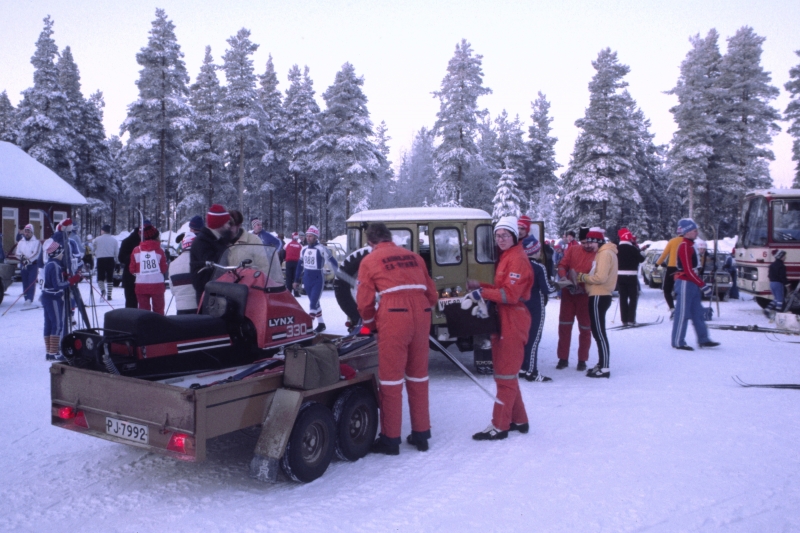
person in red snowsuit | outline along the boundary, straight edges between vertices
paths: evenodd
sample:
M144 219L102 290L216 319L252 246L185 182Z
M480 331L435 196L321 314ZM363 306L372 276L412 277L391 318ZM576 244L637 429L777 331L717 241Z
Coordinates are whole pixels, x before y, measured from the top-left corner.
M437 290L428 272L422 257L393 243L391 233L383 223L372 223L367 230L367 239L373 250L361 261L358 277L357 306L364 325L378 332L380 416L381 431L372 448L372 452L393 455L399 454L402 414L402 389L405 381L407 390L412 432L407 438L408 443L414 445L421 451L427 451L430 435L430 422L428 392L428 375L429 335L432 308L437 302Z
M579 338L577 371L586 371L586 362L588 361L592 338L589 311L589 297L582 282L562 289L559 316L559 338L557 348L557 369L567 368L571 342L573 323L577 318ZM568 279L568 273L572 270L578 273L589 273L592 268L596 253L588 246L574 244L568 247L558 265L558 274L560 279L564 280Z
M498 399L504 404L495 403L491 424L483 431L473 435L474 440L497 440L506 438L509 430L527 433L529 428L527 415L520 391L518 379L524 356L524 348L528 338L531 321L530 313L524 303L530 296L534 280L534 273L524 250L518 243L518 222L516 217L501 217L494 229L495 241L501 253L495 272L494 284L478 283L474 280L468 280L468 289L480 286L480 291L475 290L469 293L467 298L488 300L496 303L500 322L500 332L492 335L492 358Z
M165 314L165 280L164 276L168 269L165 255L158 238L159 234L158 230L150 225L145 225L142 232L143 239L140 245L133 249L129 266L130 272L136 277L135 288L139 309L150 310L163 315Z

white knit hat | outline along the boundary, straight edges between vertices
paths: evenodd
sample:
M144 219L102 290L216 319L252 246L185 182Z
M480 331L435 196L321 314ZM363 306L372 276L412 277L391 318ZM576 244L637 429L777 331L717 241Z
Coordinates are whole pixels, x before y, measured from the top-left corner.
M517 217L513 216L504 216L499 219L495 226L494 230L495 234L499 229L504 229L515 236L518 240L519 235L518 230L518 221Z

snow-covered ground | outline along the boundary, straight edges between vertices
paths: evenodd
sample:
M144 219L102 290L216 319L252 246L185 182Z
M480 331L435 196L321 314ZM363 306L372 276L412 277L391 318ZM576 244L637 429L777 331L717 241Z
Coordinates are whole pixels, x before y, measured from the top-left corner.
M731 380L732 375L760 383L800 382L800 345L774 342L759 333L713 331L712 338L723 343L719 348L687 352L670 349L670 321L644 328L610 332L612 379L588 379L575 370L576 334L569 369L555 370L558 302L550 300L539 362L544 373L554 378L553 383L520 383L532 426L529 435L515 433L503 442L474 442L470 436L488 424L492 405L482 392L441 355L431 354L430 389L433 440L427 454L403 443L400 457L371 455L354 463L333 462L324 476L310 484L261 484L246 476L255 438L238 432L212 441L206 463L184 463L126 446L50 427L49 366L44 359L41 310L23 311L19 303L0 320L0 392L1 450L0 531L238 532L523 531L572 532L675 531L800 532L800 390L742 389ZM768 325L757 305L749 300L723 303L715 323ZM660 292L644 287L637 319L648 321L668 314ZM344 333L343 318L330 291L325 291L322 302L329 332ZM21 290L19 282L10 288L0 310L5 312ZM122 290L117 290L113 304L122 304ZM463 362L471 363L471 354L462 354ZM479 378L493 389L492 378ZM607 320L613 327L614 305ZM598 357L593 346L590 364ZM692 330L687 340L696 345ZM403 433L410 430L406 416Z

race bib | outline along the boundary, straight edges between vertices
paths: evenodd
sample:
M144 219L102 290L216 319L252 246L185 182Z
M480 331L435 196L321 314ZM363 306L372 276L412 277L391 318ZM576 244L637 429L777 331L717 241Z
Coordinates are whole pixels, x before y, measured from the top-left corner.
M304 265L304 269L314 270L318 269L316 262L316 250L312 249L307 249L303 257Z
M155 274L160 273L159 262L159 257L157 253L153 252L141 252L140 259L140 274Z

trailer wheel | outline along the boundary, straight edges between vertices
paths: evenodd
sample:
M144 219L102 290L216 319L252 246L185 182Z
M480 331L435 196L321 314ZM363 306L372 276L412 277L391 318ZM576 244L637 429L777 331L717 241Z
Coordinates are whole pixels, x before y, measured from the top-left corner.
M378 427L378 413L377 404L372 394L366 389L359 387L345 390L336 401L333 412L337 430L336 454L341 460L355 461L367 455L376 436Z
M760 297L755 297L756 302L762 309L766 309L772 301L771 299Z
M283 457L281 461L281 467L286 476L295 481L310 482L322 476L331 462L333 456L336 431L333 416L328 408L318 403L308 403L302 406L294 425Z

